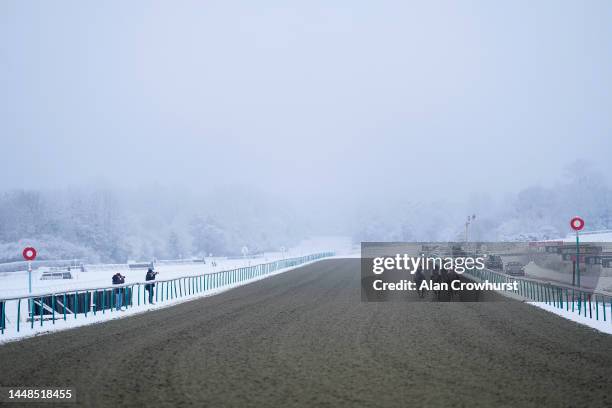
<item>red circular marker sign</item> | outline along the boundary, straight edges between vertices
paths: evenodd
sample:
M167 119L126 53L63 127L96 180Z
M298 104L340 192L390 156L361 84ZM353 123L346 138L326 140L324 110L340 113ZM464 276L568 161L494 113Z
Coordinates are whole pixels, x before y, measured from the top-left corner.
M27 247L23 250L22 254L25 260L29 261L33 261L36 257L37 253L36 249L32 247Z
M575 217L570 220L570 225L573 230L578 231L582 230L583 229L585 225L585 221L580 217Z

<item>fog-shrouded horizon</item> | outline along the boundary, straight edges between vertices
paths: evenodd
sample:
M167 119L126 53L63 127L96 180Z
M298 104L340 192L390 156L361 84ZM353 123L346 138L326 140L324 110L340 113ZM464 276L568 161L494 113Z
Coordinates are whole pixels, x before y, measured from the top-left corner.
M255 2L26 2L6 1L0 4L0 128L2 143L0 187L0 244L11 248L23 240L57 242L57 256L77 253L107 261L130 257L197 255L211 251L235 253L243 243L264 250L318 234L345 234L358 240L456 239L468 214L477 214L474 232L484 239L522 239L562 236L570 213L584 214L591 229L609 227L612 137L612 80L612 4L602 1L482 2L313 2L290 4L272 1Z

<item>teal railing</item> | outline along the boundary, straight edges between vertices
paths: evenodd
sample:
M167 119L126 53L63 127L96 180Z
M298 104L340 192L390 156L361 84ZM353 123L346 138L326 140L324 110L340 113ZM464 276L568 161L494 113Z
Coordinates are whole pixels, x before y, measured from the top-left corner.
M533 279L512 276L486 269L481 270L473 269L465 272L465 275L475 278L481 281L487 280L493 283L510 283L516 281L518 284L516 290L506 291L530 301L543 303L566 311L570 311L584 317L605 321L609 320L612 324L612 297L592 290L585 290L580 288L547 282L540 281Z
M197 275L178 277L173 279L138 282L99 288L84 289L53 293L39 294L31 296L0 299L0 335L10 330L20 333L25 328L34 329L35 325L43 327L45 323L54 325L58 320L74 319L113 313L121 307L131 308L149 304L148 288L152 288L154 303L166 303L182 298L217 289L270 274L278 270L333 256L334 252L325 252L229 270Z

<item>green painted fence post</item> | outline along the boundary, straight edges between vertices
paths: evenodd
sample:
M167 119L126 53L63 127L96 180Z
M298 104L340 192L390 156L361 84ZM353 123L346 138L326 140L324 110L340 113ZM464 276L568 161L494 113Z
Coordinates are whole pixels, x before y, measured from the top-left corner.
M546 290L547 290L547 294L548 304L552 306L554 306L554 295L553 290L550 284L548 284Z
M29 312L31 319L31 328L33 328L34 324L34 311L33 304L34 306L33 299L29 298L29 308L30 308Z
M1 328L1 333L4 334L6 321L5 317L6 301L2 303L2 313L0 322Z
M18 306L17 311L18 309L17 318L17 332L21 331L20 330L20 309L21 299L18 299ZM612 308L612 304L611 302L611 306Z
M55 314L56 296L54 295L52 295L52 323L55 324Z

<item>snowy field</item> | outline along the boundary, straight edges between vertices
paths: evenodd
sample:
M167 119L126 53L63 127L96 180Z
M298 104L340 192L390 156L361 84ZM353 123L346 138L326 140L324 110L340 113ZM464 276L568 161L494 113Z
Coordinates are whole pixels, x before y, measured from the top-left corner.
M185 302L200 298L216 295L240 286L248 284L298 268L319 261L313 261L294 266L280 269L268 274L216 288L178 298L166 300L162 303L152 304L144 304L138 305L134 304L128 308L119 311L111 309L95 314L91 312L85 317L81 312L77 315L68 314L64 321L59 313L56 320L52 321L47 317L43 325L39 325L40 320L34 322L32 328L27 320L22 322L20 332L14 331L14 321L9 327L4 334L0 335L0 344L30 337L73 328L94 324L147 312L176 305ZM226 265L240 265L236 263L226 263ZM9 304L8 308L10 309L14 304ZM239 266L244 266L247 264L243 263ZM217 267L217 271L222 270Z
M216 258L207 258L205 263L160 263L155 265L155 269L159 274L156 279L168 279L205 274L276 261L286 258L292 258L314 253L328 251L334 251L338 256L349 255L352 250L350 239L345 237L318 237L302 241L299 245L289 249L284 253L280 252L269 252L257 257L251 258L247 257L238 259ZM146 269L129 269L127 264L121 265L97 266L92 270L82 272L77 268L72 269L73 279L47 280L41 280L42 270L36 270L32 272L32 296L69 290L78 290L107 287L112 286L112 277L117 271L126 277L125 284L145 282ZM0 272L0 299L5 298L24 297L28 296L28 272ZM215 267L212 261L217 262Z
M60 313L54 321L46 317L43 325L38 318L33 325L24 319L19 334L15 329L14 317L17 313L17 300L6 302L8 328L0 338L0 343L42 334L111 320L170 306L201 297L210 296L305 265L305 264L284 268L266 274L190 295L172 299L166 299L163 303L138 305L135 301L126 311L107 310L94 315L90 311L89 316L69 314L65 321ZM256 265L323 252L332 251L339 257L359 255L359 251L352 246L350 239L343 237L319 237L304 241L284 252L269 252L257 257L246 257L237 259L219 258L207 259L206 263L157 263L155 269L159 272L158 279L162 280L209 274ZM66 291L111 287L111 276L119 271L126 276L126 284L141 283L145 281L146 269L130 270L127 265L97 265L89 271L84 272L78 271L74 272L74 279L58 280L40 280L41 271L33 271L33 296ZM0 274L0 298L28 297L28 279L27 272L13 272Z

